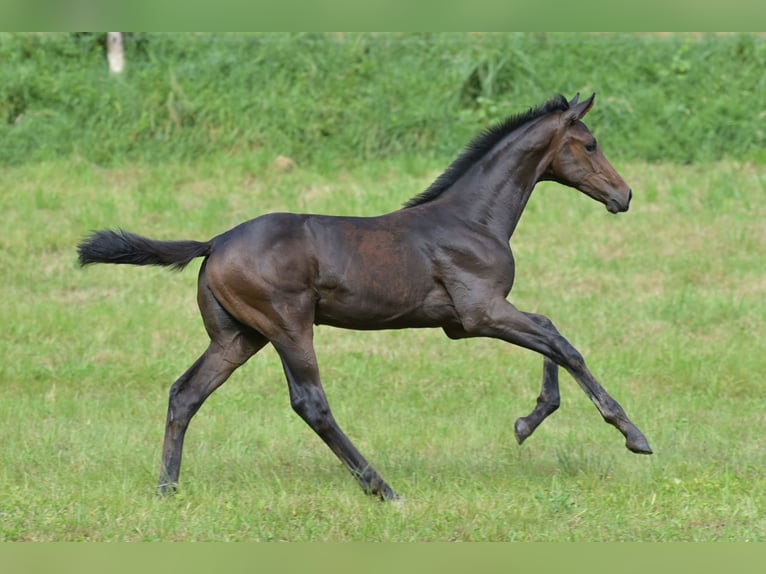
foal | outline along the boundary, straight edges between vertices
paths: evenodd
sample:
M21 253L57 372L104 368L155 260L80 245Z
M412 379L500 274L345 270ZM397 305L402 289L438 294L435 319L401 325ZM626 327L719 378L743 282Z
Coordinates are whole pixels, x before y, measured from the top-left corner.
M598 142L581 120L593 105L595 94L580 103L578 94L569 102L560 95L479 135L433 184L399 210L373 218L280 213L267 214L241 224L207 241L156 241L122 231L97 230L78 245L80 264L101 263L171 266L180 270L196 257L204 257L199 274L197 300L210 341L207 350L170 388L159 487L160 493L174 492L178 481L185 433L191 420L208 396L227 380L231 373L270 342L276 348L286 375L292 407L354 474L364 491L384 499L396 499L397 495L360 453L334 420L321 383L313 343L314 323L361 330L439 327L451 338L494 337L544 355L542 388L534 410L514 423L519 444L529 437L538 425L559 406L558 370L563 367L587 394L606 421L624 434L627 448L636 453L652 453L644 436L590 372L581 354L560 334L548 318L519 310L507 300L514 281L515 267L509 241L537 182L548 179L576 189L604 204L610 213L627 212L633 192L604 157Z

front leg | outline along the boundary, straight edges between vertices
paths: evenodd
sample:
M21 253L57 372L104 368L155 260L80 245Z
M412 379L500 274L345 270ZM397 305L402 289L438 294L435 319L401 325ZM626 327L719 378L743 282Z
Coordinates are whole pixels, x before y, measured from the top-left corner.
M514 428L516 437L518 444L522 444L547 417L558 409L560 405L560 398L558 376L558 365L550 359L546 357L544 360L542 385L535 408L528 416L518 418L515 423Z
M498 298L483 306L483 312L470 314L462 317L465 336L484 336L498 338L513 344L539 352L556 364L566 369L592 401L606 422L618 429L626 439L626 447L634 453L651 454L652 450L643 434L632 422L617 401L613 399L598 382L586 366L582 356L558 331L550 320L541 315L534 315L520 311L503 298ZM470 309L479 309L479 306L471 306ZM552 387L552 378L547 384Z

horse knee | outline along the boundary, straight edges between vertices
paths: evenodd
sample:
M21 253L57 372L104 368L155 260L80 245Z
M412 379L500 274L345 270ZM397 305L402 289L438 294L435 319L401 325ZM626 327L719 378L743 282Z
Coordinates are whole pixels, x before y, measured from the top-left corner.
M568 370L578 372L585 368L585 360L582 354L570 344L564 341L564 344L559 346L556 350L558 356L555 361Z
M555 396L542 396L538 397L537 403L543 408L547 414L551 414L560 408L560 397L557 393Z
M543 315L530 313L528 315L531 320L537 325L547 331L554 333L558 335L559 333L554 324L549 318Z

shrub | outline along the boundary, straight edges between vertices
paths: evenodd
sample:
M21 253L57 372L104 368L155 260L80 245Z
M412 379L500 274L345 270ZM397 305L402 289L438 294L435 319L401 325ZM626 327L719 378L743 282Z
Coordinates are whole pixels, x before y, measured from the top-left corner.
M755 35L508 34L126 34L126 71L118 78L107 74L101 34L3 34L0 38L0 163L15 164L76 155L103 165L133 162L191 161L210 154L289 156L301 163L345 164L407 154L449 158L484 126L537 104L555 93L597 92L599 97L588 123L607 145L611 159L692 163L729 158L764 161L766 145L764 109L759 98L766 82L766 41Z

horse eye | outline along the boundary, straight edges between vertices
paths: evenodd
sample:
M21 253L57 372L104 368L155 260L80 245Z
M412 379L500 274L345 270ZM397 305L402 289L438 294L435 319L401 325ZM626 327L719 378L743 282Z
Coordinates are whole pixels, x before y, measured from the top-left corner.
M594 141L585 144L585 149L589 152L593 152L596 150L597 146L596 142Z

